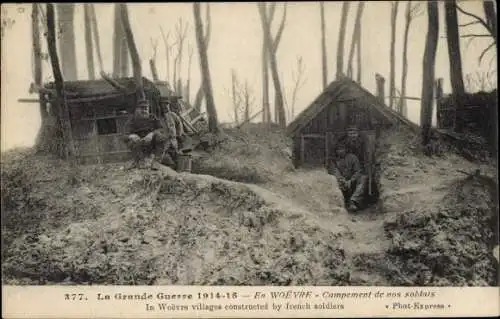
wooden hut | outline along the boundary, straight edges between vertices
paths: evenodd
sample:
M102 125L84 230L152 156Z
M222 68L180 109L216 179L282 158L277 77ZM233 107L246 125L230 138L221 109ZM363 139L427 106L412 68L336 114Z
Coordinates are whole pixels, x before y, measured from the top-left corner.
M75 154L73 154L79 163L96 163L122 161L128 159L130 154L123 140L125 122L133 112L137 102L136 86L133 78L121 78L111 80L95 80L65 81L64 84L70 129L71 133L69 137L73 142ZM143 84L146 97L150 104L150 112L159 114L160 110L159 105L161 94L156 85L144 77ZM45 85L42 90L45 94L41 103L46 103L49 116L57 119L55 108L50 107L51 101L55 101L55 84L52 82Z
M321 166L326 164L328 160L333 154L332 148L336 136L344 132L347 126L354 124L370 139L376 139L381 130L389 128L401 123L417 129L417 126L386 106L383 102L357 83L348 78L344 78L333 82L302 112L287 127L287 136L294 140L293 157L295 166Z
M74 156L78 163L85 164L123 161L130 158L130 153L123 140L125 123L134 111L138 98L135 81L133 77L127 78L112 79L104 75L104 79L96 80L64 81L64 86L68 116L65 124L70 127L69 141L59 141L67 145L71 142L74 146ZM160 99L163 97L172 98L176 95L169 88L166 82L155 83L143 77L143 86L146 98L150 105L150 112L159 117L161 116ZM43 88L32 87L31 91L38 91L41 96L40 102L45 110L49 120L45 121L46 125L52 126L52 130L57 130L58 124L53 120L66 117L56 114L56 107L51 107L50 103L56 101L55 83L51 82L46 84ZM194 125L204 116L192 107L181 101L181 117L187 135L193 135L199 133ZM62 153L60 146L50 147L53 152ZM50 140L55 136L60 140L61 135L55 132L56 135L46 134Z

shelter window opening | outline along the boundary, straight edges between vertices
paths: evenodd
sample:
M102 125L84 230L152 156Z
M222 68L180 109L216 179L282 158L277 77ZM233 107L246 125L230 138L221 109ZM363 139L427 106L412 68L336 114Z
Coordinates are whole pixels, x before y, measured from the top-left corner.
M107 135L114 134L118 133L116 119L112 118L108 118L106 119L98 119L96 122L98 135Z

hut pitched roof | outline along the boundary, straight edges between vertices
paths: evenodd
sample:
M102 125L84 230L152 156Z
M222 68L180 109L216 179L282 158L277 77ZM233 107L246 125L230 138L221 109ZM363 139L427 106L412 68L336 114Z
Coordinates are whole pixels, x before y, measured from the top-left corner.
M392 123L402 123L413 130L418 129L418 126L387 106L376 97L356 82L346 77L330 83L326 89L305 109L286 127L286 134L289 136L293 136L296 134L332 102L350 101L359 99L371 107L372 107L384 117ZM354 97L352 92L356 92ZM350 95L346 94L348 91Z
M119 92L116 88L107 81L103 79L98 79L96 80L88 80L66 81L64 82L65 92L69 93L73 93L78 96L85 96L100 95L113 94ZM131 91L135 90L135 79L132 77L125 78L112 79L120 85ZM144 77L143 76L144 90L155 90L155 85L151 81ZM55 89L55 82L50 82L45 85L45 89Z

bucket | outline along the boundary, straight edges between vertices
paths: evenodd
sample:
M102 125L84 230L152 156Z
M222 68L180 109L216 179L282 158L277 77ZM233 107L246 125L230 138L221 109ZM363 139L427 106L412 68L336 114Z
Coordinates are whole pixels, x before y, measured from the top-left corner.
M191 154L179 154L178 156L177 171L180 172L191 172L192 166L192 158Z

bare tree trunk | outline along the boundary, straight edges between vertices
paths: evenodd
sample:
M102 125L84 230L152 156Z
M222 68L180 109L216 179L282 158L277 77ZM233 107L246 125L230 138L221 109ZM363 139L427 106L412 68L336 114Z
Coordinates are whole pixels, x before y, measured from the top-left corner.
M210 3L207 3L206 6L206 31L203 37L206 50L208 50L209 40L210 42L211 30L211 22L210 7ZM201 105L204 98L204 94L203 83L202 83L199 88L195 97L194 106L199 112L201 109ZM209 102L205 100L207 104Z
M246 122L246 123L250 121L250 99L249 95L250 95L248 84L248 81L245 81L245 90L244 88L245 96L244 94L245 103L244 122Z
M461 104L461 99L465 92L462 69L458 23L456 4L456 0L451 0L444 3L445 9L446 32L447 36L448 51L450 67L450 75L452 90L452 98L456 108L455 117L455 129L458 133L463 131L463 121L462 117L463 113L463 107Z
M187 35L188 25L184 25L183 20L179 18L179 22L176 28L177 42L178 50L177 54L175 58L174 67L174 80L176 91L180 94L182 94L182 80L181 76L182 68L182 63L184 47L184 42Z
M357 40L356 38L357 46L357 77L356 79L357 83L361 84L362 68L362 58L361 51L362 53L361 42L361 34L362 28L361 24L358 31Z
M437 1L427 1L428 27L423 63L423 80L421 100L420 120L421 128L422 145L427 146L430 140L430 133L432 121L433 97L435 60L437 48L439 27L439 18L438 5Z
M150 67L152 75L153 80L154 82L158 82L159 80L158 74L154 59L150 59L149 62Z
M146 99L144 90L143 86L142 71L141 62L134 38L131 28L126 4L120 4L120 10L122 22L123 30L126 37L127 42L127 46L130 52L130 56L132 61L134 77L137 88L137 94L139 100L144 100Z
M207 49L204 35L203 26L201 18L200 7L200 3L193 3L193 10L197 43L199 54L201 74L202 76L202 82L208 116L208 123L210 132L218 133L218 122L217 113L213 97L212 87L209 67L207 53Z
M232 85L232 97L233 103L234 117L236 125L240 124L239 123L238 112L239 107L238 106L238 101L236 87L237 85L236 80L237 82L235 71L233 68L231 73Z
M494 1L490 0L483 0L483 6L487 24L490 28L492 35L496 43L497 33L497 16Z
M77 65L74 26L74 3L66 3L64 4L57 4L57 14L59 23L61 30L59 50L61 53L61 64L64 80L71 81L77 80L78 77L77 72Z
M123 29L121 21L120 11L119 4L114 4L114 22L113 45L113 69L112 78L116 78L120 77L121 69L121 60L122 56L121 52Z
M358 6L352 38L349 55L348 62L347 76L351 78L353 78L353 63L355 47L359 44L358 41L361 25L361 19L363 12L364 6L364 2L359 2ZM355 48L358 50L359 52L359 48Z
M379 74L376 74L375 76L376 80L377 96L380 101L385 104L385 80L383 76Z
M405 13L405 22L404 37L402 59L402 67L401 90L401 96L404 97L406 96L406 83L408 71L408 45L410 25L412 20L411 13L411 8L412 4L411 1L407 1ZM407 108L407 102L405 98L401 98L399 107L401 114L406 116Z
M394 101L393 97L395 96L395 51L396 33L396 29L397 15L399 3L398 1L393 1L391 4L391 33L390 56L390 77L389 82L390 80L389 89L389 107L394 110Z
M322 77L323 89L326 89L328 82L327 84L328 71L327 60L326 39L325 20L324 3L322 0L320 3L320 8L321 30L321 47L322 69Z
M90 9L90 4L84 4L84 19L85 37L86 57L87 61L88 77L91 80L95 80L95 74L94 61L93 50L92 33L92 29Z
M193 107L200 112L201 111L201 107L204 96L203 93L203 85L201 85L201 86L198 90L195 96L195 101L194 99Z
M271 121L270 107L269 98L269 59L269 51L267 47L267 43L265 39L263 39L262 54L262 75L263 85L262 102L264 111L263 114L263 123L267 123Z
M128 52L132 50L128 47L128 43L125 30L123 30L121 43L120 48L120 56L121 54L120 63L120 76L123 77L128 77L130 74L129 68L130 64L130 60L131 58ZM132 63L133 65L133 60Z
M32 44L33 52L34 70L33 79L36 86L42 87L42 55L40 31L40 9L38 3L32 3L32 12L31 16L32 20ZM52 132L50 127L48 125L48 115L46 104L43 93L39 92L38 94L40 115L41 119L41 126L36 139L36 151L41 152L50 150L50 145L52 138L50 137Z
M344 54L345 36L346 26L349 8L350 4L349 1L343 1L342 8L342 12L339 31L339 36L337 46L337 65L336 78L337 80L341 78L343 74L344 60Z
M56 88L56 100L54 105L57 110L58 122L58 126L62 131L62 141L64 152L64 157L71 160L73 164L73 156L75 155L75 151L71 129L68 109L65 101L64 82L62 73L59 64L59 59L57 53L57 49L55 25L55 16L53 4L46 4L47 35L47 42L49 54L53 72L54 80Z
M280 83L276 54L279 43L285 26L287 5L285 2L284 7L284 11L280 26L275 38L273 40L271 33L271 26L272 18L271 20L272 12L268 16L266 7L264 3L258 3L259 12L263 29L264 38L267 43L266 46L268 47L270 67L275 93L275 110L277 110L277 123L282 127L286 127L286 114L284 106L284 101L282 89Z
M90 4L90 17L92 25L93 36L95 44L99 65L100 71L103 71L103 63L100 45L100 41L99 32L96 15L95 11L94 4Z
M42 87L42 53L40 31L40 14L39 5L33 2L32 7L32 43L34 63L34 82L37 86ZM46 107L43 101L43 94L39 94L40 106L40 113L42 122L42 126L48 115Z
M192 61L193 51L192 47L189 48L188 67L187 76L186 87L186 91L185 98L189 105L190 104L191 104L190 96L191 78L191 71Z

